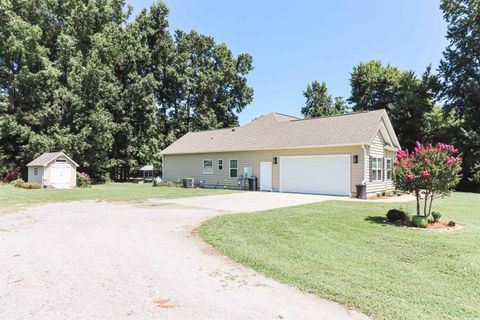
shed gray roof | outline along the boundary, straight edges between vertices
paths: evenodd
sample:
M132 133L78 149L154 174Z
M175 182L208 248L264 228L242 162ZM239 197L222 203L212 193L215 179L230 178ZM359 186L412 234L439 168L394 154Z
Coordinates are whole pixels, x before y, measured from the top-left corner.
M376 111L353 113L338 116L320 117L308 119L301 119L277 113L270 113L240 127L198 132L189 132L161 152L163 154L176 154L222 152L264 150L275 149L332 146L370 144L373 138L380 128L382 121L392 137L395 147L400 147L385 110L376 110Z
M62 152L47 152L34 159L34 160L27 164L27 166L44 166L48 164L60 156L64 156L72 162L77 166L78 166L78 164L72 160L72 159Z

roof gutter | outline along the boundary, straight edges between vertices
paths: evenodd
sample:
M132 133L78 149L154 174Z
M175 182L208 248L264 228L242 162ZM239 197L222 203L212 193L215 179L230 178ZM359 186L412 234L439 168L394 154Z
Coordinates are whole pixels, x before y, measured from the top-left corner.
M175 153L177 152L170 153L160 152L161 155L171 155L194 154L217 153L247 152L270 151L283 150L302 149L325 148L349 147L360 147L365 144L356 143L358 144L347 144L325 145L316 145L306 146L284 147L267 148L259 149L235 150L219 150L209 151L209 150L193 152L181 152Z
M399 148L388 146L384 146L384 148L385 150L397 152L399 149Z

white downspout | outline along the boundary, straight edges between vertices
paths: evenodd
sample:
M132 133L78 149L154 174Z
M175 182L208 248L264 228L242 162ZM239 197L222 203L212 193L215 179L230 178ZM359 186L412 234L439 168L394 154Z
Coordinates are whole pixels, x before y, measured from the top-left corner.
M164 175L165 161L165 157L166 156L162 155L162 163L161 168L162 172L161 173L161 178L163 182L164 179Z
M363 156L363 175L362 185L365 185L367 181L367 176L366 172L367 168L367 151L365 147L365 145L361 145L362 148L364 153Z

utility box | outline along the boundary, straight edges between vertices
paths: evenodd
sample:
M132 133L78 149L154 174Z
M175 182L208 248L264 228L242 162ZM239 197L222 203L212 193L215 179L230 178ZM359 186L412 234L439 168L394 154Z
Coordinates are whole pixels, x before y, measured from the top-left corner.
M251 172L253 172L252 167L244 167L243 178L251 178L253 173Z
M183 188L193 188L194 186L194 178L183 178L182 181Z

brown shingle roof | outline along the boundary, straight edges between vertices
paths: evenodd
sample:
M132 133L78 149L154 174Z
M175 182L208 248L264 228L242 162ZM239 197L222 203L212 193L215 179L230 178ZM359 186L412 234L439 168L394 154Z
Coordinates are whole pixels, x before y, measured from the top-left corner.
M367 112L353 113L338 116L322 117L307 119L301 119L276 113L270 113L240 127L198 132L190 132L183 136L171 145L162 151L162 154L177 154L258 150L326 146L351 145L369 144L379 128L382 119L386 114L385 109Z

